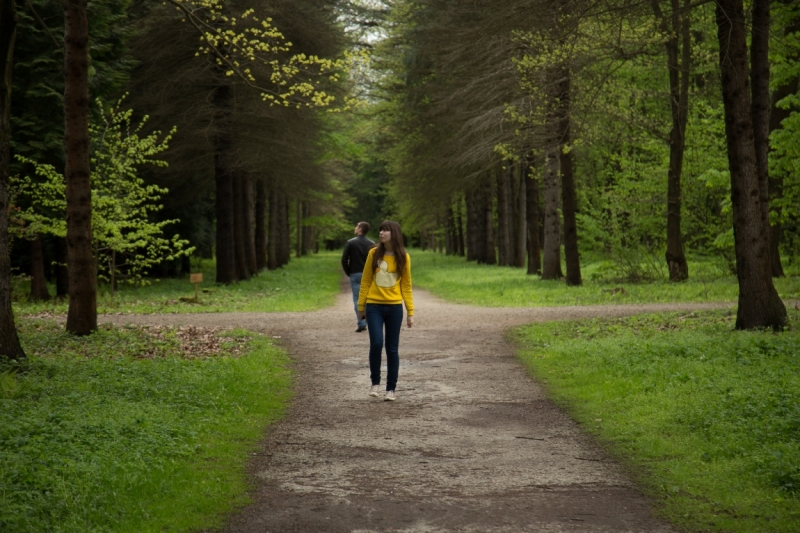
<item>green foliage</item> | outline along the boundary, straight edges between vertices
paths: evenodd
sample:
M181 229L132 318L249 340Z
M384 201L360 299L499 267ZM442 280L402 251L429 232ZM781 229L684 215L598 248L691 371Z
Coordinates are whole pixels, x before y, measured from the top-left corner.
M378 129L378 123L373 119L352 114L333 116L338 132L334 134L329 134L327 144L330 148L330 155L347 165L347 170L350 175L346 183L348 196L352 199L345 206L346 219L339 234L334 236L340 239L352 238L352 228L358 221L368 221L371 226L371 237L375 236L375 230L381 222L390 215L386 208L387 186L389 178L385 163L380 156L386 147L384 137Z
M783 252L796 258L800 255L800 219L797 207L800 203L800 121L800 94L796 91L774 104L782 110L788 110L789 114L771 134L770 143L772 150L770 154L770 176L774 180L772 193L770 218L773 224L780 223L783 227ZM771 12L778 37L770 43L771 88L775 90L796 84L800 76L800 32L788 30L793 27L797 29L800 19L800 7L794 2L776 2Z
M173 220L152 221L152 214L161 209L160 198L168 191L155 185L146 185L137 172L142 165L166 166L165 162L154 157L166 150L175 129L162 138L158 131L145 135L140 135L147 121L146 115L135 128L131 128L132 110L121 111L121 101L102 113L102 123L90 125L90 136L92 140L92 226L95 261L101 278L111 281L114 288L119 277L130 283L148 283L144 276L154 265L190 254L195 250L176 234L170 240L163 236L165 227L179 221ZM35 168L39 180L26 176L12 181L15 196L24 198L28 208L19 212L17 216L24 223L15 227L18 236L46 234L66 237L66 214L65 179L52 165L42 164L18 155L16 159Z
M261 336L240 332L232 334L247 340L247 354L233 357L225 347L217 357L187 359L173 339L160 340L134 328L103 327L91 336L75 339L54 322L21 320L19 333L30 358L27 368L0 372L0 530L19 532L143 532L195 530L220 524L224 514L245 503L247 454L262 436L265 426L280 416L289 397L288 361L283 351Z
M612 258L615 277L632 281L660 279L664 277L667 221L667 186L672 122L666 44L668 39L653 6L669 19L673 5L668 2L586 4L581 7L543 3L533 19L528 19L530 7L511 0L460 3L425 1L391 3L388 38L376 48L376 65L383 75L379 84L381 130L391 141L383 152L391 178L386 205L394 207L405 227L434 231L443 227L447 206L504 161L528 156L536 174L543 174L542 155L558 134L553 131L557 84L569 79L571 136L567 149L573 156L578 203L578 234L581 252ZM713 2L681 7L690 11L690 65L686 139L681 179L681 236L688 254L719 257L731 272L735 267L725 124L720 90L718 38ZM782 252L788 261L796 261L800 244L796 206L800 204L800 141L800 98L795 93L780 104L795 111L772 136L771 174L783 181L784 193L772 199L773 220L783 222ZM784 35L784 31L800 14L796 2L778 2L773 5L775 39L770 43L774 87L796 80L800 70L800 33ZM494 13L515 13L513 17L498 18Z
M666 59L661 43L650 42L651 54L638 54L621 61L611 72L605 63L591 64L579 74L584 83L602 83L603 90L591 96L590 106L576 116L586 131L575 149L580 196L579 233L581 249L614 258L617 277L631 280L664 278L663 254L666 247L667 171L669 164L669 134L671 126ZM718 61L712 8L699 7L692 10L692 70L694 74L690 88L688 118L681 184L681 228L686 249L702 255L718 254L731 268L735 268L730 207L730 188L723 111L716 71Z
M619 260L601 259L584 256L582 263L584 282L581 287L567 287L563 282L542 280L537 276L526 275L525 269L503 268L464 262L462 257L444 255L429 251L411 250L414 263L414 284L431 292L437 296L453 302L490 307L523 307L670 302L737 301L738 285L735 276L731 275L726 264L715 258L689 257L689 265L694 275L686 282L679 284L669 282L665 273L655 281L636 283L617 279L619 272ZM787 271L788 277L774 280L778 293L785 299L800 299L800 271ZM638 267L642 271L646 266Z
M356 101L345 97L346 106L331 108L336 96L325 88L332 82L339 82L342 74L349 64L358 63L358 55L363 62L365 51L357 52L356 57L345 52L345 58L333 59L291 50L293 45L274 24L272 17L259 15L254 8L245 9L238 17L230 14L230 6L221 0L167 0L182 14L182 20L187 21L197 30L201 43L195 55L211 55L219 70L229 77L234 76L249 86L259 91L264 101L288 107L326 107L333 111L345 110Z
M621 319L602 319L526 326L517 332L523 361L554 397L567 407L587 430L598 435L618 457L635 467L650 492L661 499L666 513L677 525L691 531L794 532L800 519L800 410L800 334L796 330L798 314L792 319L795 330L778 334L767 332L732 332L734 316L731 312L699 313L639 316Z
M101 291L98 295L98 313L193 313L216 312L294 312L315 310L332 304L339 293L341 277L340 252L324 252L294 259L287 265L275 271L263 271L248 281L225 285L215 285L209 281L200 284L199 300L194 301L194 286L188 282L188 277L181 279L151 279L149 286L127 286L113 293ZM18 315L45 315L66 313L68 304L64 301L36 302L28 301L29 286L27 281L17 279L13 288L14 312ZM205 280L214 280L215 264L211 261L202 261L193 267L193 272L203 272Z

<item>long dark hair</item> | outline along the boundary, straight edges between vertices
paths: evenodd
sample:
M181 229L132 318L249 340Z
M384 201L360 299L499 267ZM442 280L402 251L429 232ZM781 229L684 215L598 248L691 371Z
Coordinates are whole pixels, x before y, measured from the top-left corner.
M404 247L401 227L396 221L386 220L379 225L379 232L386 230L391 231L391 242L393 246L397 268L397 273L401 275L406 263L406 252ZM380 262L382 261L386 251L384 244L379 240L374 256L373 267L375 269L379 268Z

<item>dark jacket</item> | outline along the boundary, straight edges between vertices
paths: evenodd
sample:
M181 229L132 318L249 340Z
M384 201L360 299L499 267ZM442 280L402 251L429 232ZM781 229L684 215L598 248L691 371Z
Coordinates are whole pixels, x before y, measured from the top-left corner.
M343 253L341 262L344 271L346 275L363 272L364 267L367 255L375 243L362 234L347 241Z

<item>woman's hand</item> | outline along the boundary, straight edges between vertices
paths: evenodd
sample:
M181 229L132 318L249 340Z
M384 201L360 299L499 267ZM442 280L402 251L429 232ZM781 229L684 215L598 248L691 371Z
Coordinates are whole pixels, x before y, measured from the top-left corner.
M408 315L407 318L407 327L411 329L414 323L414 318L412 315Z
M365 320L366 318L366 312L364 311L360 311L359 314L359 319L361 320Z

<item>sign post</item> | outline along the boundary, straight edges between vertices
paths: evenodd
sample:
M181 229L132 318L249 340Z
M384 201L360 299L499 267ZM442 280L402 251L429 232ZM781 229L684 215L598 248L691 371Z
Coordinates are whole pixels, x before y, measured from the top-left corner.
M198 286L203 280L203 274L201 273L193 273L195 274L190 274L190 282L194 284L195 288L195 300L198 300Z

